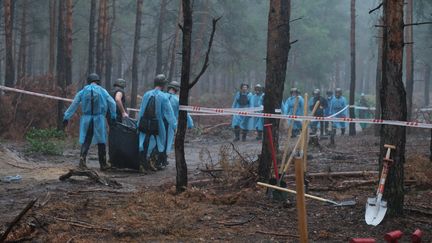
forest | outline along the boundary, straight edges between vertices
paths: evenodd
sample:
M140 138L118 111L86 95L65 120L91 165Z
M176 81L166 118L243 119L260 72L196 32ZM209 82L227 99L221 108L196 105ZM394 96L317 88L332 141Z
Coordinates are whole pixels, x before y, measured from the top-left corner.
M136 242L159 241L350 242L432 242L432 106L430 102L432 47L432 0L57 0L0 0L0 216L0 242Z

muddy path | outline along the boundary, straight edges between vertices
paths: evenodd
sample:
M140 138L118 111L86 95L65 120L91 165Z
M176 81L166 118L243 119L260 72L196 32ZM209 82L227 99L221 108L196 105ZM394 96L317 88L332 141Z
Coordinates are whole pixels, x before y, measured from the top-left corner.
M262 144L250 134L246 142L230 143L232 134L227 128L206 134L189 134L185 146L190 182L207 181L203 184L196 184L181 195L174 194L175 170L173 154L169 156L169 165L165 170L146 175L128 171L99 172L96 149L91 147L88 165L101 175L121 183L122 188L112 188L96 184L87 178L76 177L63 182L58 180L59 176L76 166L79 159L79 149L73 142L62 156L51 156L29 155L25 153L25 144L3 140L0 147L0 179L13 175L20 175L22 179L15 182L0 182L0 225L4 225L12 220L32 198L39 198L37 205L20 223L10 239L28 238L34 241L46 242L143 241L166 240L173 241L209 241L296 241L297 229L295 199L289 196L289 202L272 202L266 198L264 189L253 186L254 181L246 186L234 178L240 174L229 171L222 171L211 173L203 172L206 166L220 168L236 158L237 152L250 163L256 160ZM346 242L351 237L374 237L380 240L385 232L400 229L409 235L416 227L425 231L425 242L432 241L432 208L430 204L432 193L430 184L431 168L426 162L418 163L428 157L429 141L428 135L416 134L408 136L406 178L414 182L406 185L406 214L400 218L390 218L377 227L371 228L364 223L364 203L367 197L373 195L376 185L369 182L377 179L373 176L310 178L310 193L336 200L354 199L358 204L352 207L334 207L315 201L307 200L309 234L313 242ZM327 146L329 140L321 140L318 147L311 146L309 152L308 173L348 171L373 171L377 169L377 157L379 150L379 140L372 135L360 134L354 138L346 136L337 136L336 147ZM288 187L294 188L294 178L288 177Z

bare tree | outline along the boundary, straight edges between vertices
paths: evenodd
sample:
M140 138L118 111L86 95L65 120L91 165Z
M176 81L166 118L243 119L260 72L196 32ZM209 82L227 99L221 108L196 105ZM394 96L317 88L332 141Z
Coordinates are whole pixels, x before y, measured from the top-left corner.
M264 113L274 113L276 108L280 108L280 104L282 103L288 56L290 48L290 31L289 24L291 5L291 0L271 0L268 18L267 47L266 70L264 105ZM258 173L261 181L265 181L269 178L270 172L271 153L268 149L268 139L264 139L262 143L261 157L259 162ZM273 128L273 143L276 149L278 148L279 130L279 119L270 119L266 118L264 122L266 124L271 123ZM264 136L268 136L267 132L264 130Z
M156 75L161 73L162 71L162 58L163 54L162 49L162 40L164 23L166 8L166 0L162 0L160 4L160 11L159 15L158 26L156 42Z
M72 8L73 8L72 4L72 0L63 0L66 2L65 23L65 43L64 41L65 46L64 51L65 51L64 55L64 59L65 85L67 86L71 84L72 84L72 23L73 25L72 16L73 11Z
M376 76L376 89L375 104L376 102L375 111L375 119L381 119L381 103L380 96L379 96L382 84L382 67L383 61L382 63L383 49L383 28L379 28L378 33L377 39L378 51L377 61ZM375 126L374 129L375 136L379 136L380 134L380 126ZM381 16L378 22L378 25L381 26L383 25L383 20Z
M407 119L409 120L411 119L413 102L414 77L413 72L414 68L413 51L413 25L409 25L413 23L413 0L407 0L406 13L406 20L405 22L408 26L405 27L405 38L407 43L405 47L406 49L406 81L407 103Z
M54 75L55 55L55 43L56 27L55 29L56 23L56 0L50 0L49 3L49 7L50 25L49 46L49 64L48 73L52 76Z
M103 73L104 64L105 60L105 45L104 47L106 34L105 32L106 28L107 14L107 0L100 0L99 3L98 29L96 47L96 72L100 75L104 74Z
M138 79L138 70L139 60L138 55L140 51L140 46L139 46L141 31L142 8L143 4L143 0L137 0L136 9L135 35L134 40L133 54L132 61L132 78L131 99L131 107L136 107L137 103L137 99Z
M12 38L13 32L13 19L12 0L5 0L3 1L4 13L4 18L5 40L5 52L6 56L5 61L5 86L12 87L14 86L15 80L15 69L13 55L13 42Z
M350 93L349 102L350 106L353 106L355 101L355 96L356 74L356 55L355 28L356 24L355 15L355 6L356 0L351 0L350 13L351 11L351 28L350 37L351 63L351 72ZM350 123L349 126L349 135L353 137L356 133L355 127L355 123ZM350 118L355 118L355 114L354 107L350 107L349 112Z
M176 68L175 69L176 63L175 61L176 53L179 43L179 28L176 28L175 31L173 46L171 52L169 69L168 80L173 80L174 75ZM182 5L181 0L179 1L179 5L178 14L176 25L178 23L180 23L182 16Z
M426 63L424 69L424 80L425 84L424 89L424 98L425 106L429 106L430 98L429 94L430 90L430 83L431 65L428 63Z
M26 34L27 28L26 18L27 16L27 0L23 0L21 3L21 16L20 41L18 57L17 72L18 77L17 81L17 85L19 85L23 84L23 80L26 74L27 52L27 32Z
M107 28L105 40L105 48L106 52L105 65L105 87L109 89L111 88L112 70L112 35L115 22L116 4L115 0L112 0L111 3L112 15L106 25Z
M382 119L389 120L407 121L407 114L406 94L402 78L404 35L403 10L404 0L383 0L384 9L383 22L384 29L383 36L383 44L382 87L380 91L382 114ZM382 125L381 130L380 149L380 167L382 167L382 159L385 155L384 144L391 144L396 146L396 150L393 154L392 158L394 162L388 174L385 187L384 196L388 202L388 211L390 215L399 215L403 213L404 191L404 172L405 154L406 128L401 126Z
M189 92L199 80L200 78L205 72L208 66L210 52L213 41L217 21L221 18L213 19L212 26L212 30L209 41L204 63L198 75L190 83L191 56L192 42L192 27L193 23L192 18L192 8L190 0L182 0L183 14L183 25L180 27L183 33L182 42L182 60L181 81L179 101L180 105L188 105ZM176 188L177 192L183 192L188 182L186 161L185 159L184 144L187 122L187 112L180 110L179 113L177 129L175 140L175 152L177 176L176 177Z
M58 18L57 41L57 49L56 68L56 72L57 86L61 89L62 95L65 89L66 84L65 69L65 29L66 1L59 1L58 12ZM63 101L58 101L57 112L57 129L63 129L62 120L63 122L63 113L64 105Z
M88 57L88 61L87 74L89 74L93 72L95 72L95 32L96 12L96 0L91 0L90 12L89 29L89 36Z

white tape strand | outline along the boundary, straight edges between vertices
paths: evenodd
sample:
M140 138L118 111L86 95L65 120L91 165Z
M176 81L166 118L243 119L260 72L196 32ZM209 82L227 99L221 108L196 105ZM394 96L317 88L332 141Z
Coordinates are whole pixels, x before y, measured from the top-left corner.
M241 109L243 110L232 108L211 108L195 106L186 106L180 105L180 110L186 111L190 111L191 113L195 113L211 115L236 115L254 117L270 118L275 119L295 120L302 121L306 120L313 121L323 121L342 122L355 123L378 124L411 127L425 128L432 129L432 124L426 123L421 123L414 121L399 121L389 120L367 119L342 118L326 117L299 116L293 115L288 115L276 114L253 112L256 109L261 107ZM12 88L0 85L0 89L3 90L26 94L40 97L70 102L74 101L71 99L65 98L49 95L28 91ZM137 109L130 108L129 110L136 111L140 111Z

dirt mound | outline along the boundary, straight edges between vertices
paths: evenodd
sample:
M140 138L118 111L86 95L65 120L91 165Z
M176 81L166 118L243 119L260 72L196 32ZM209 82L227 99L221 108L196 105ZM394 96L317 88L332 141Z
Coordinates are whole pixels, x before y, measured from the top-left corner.
M430 162L428 157L424 155L414 155L407 158L405 166L405 179L412 180L416 180L417 184L424 185L432 185L432 162Z

